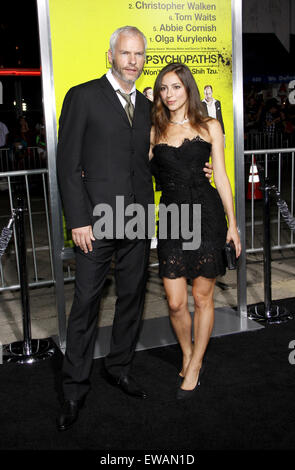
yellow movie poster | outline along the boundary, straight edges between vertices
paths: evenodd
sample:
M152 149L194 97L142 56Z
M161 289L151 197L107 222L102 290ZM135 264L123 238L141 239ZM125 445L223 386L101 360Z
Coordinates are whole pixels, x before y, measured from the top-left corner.
M196 1L180 0L143 1L139 0L48 0L49 4L57 119L60 114L63 99L68 89L77 84L97 78L106 73L110 66L107 57L110 36L116 28L126 25L137 26L146 36L148 43L145 68L137 83L137 88L142 92L148 87L152 88L159 70L170 62L181 61L190 67L209 115L216 117L224 128L226 165L234 194L234 150L232 72L232 49L231 0Z

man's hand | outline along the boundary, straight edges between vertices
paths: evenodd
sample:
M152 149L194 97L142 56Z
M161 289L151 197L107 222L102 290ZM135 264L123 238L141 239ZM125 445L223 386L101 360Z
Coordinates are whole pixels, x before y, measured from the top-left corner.
M211 179L212 175L213 165L208 162L205 163L206 167L203 168L204 173L205 171L205 176L209 179L210 183L212 182Z
M93 234L91 225L87 226L72 229L72 239L76 246L78 246L85 252L83 253L88 253L88 249L91 253L92 249L92 245L91 241L95 241L95 238Z

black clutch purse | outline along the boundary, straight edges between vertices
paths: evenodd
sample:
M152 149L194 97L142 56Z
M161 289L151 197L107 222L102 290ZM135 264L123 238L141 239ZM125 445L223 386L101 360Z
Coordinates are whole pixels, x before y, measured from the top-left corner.
M237 260L235 246L232 240L230 242L225 244L224 251L225 262L227 267L229 270L233 270L237 268Z

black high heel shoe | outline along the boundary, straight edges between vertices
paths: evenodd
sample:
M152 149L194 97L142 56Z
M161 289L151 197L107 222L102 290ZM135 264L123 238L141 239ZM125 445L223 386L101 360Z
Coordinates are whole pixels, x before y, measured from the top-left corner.
M177 400L186 400L192 398L192 397L197 390L200 385L201 381L200 381L204 371L204 366L203 363L200 369L198 378L196 386L191 390L185 390L181 388L181 386L178 387L176 395Z
M177 386L180 387L184 379L184 376L182 376L179 374L178 374L176 382Z

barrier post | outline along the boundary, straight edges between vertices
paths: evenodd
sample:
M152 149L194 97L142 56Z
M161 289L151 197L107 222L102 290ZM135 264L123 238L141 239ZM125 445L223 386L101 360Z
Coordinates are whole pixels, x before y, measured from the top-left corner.
M264 171L261 169L262 173L261 182L261 188L263 192L263 255L264 277L264 303L248 307L248 318L257 321L265 321L270 324L275 323L282 323L292 318L288 310L276 304L272 301L271 284L271 242L270 219L270 192L272 188L269 182L269 179L263 175Z
M26 239L24 218L24 214L26 210L24 206L24 198L21 196L17 196L17 206L14 211L15 215L14 219L16 228L16 234L19 257L19 276L21 295L23 330L23 341L19 341L4 345L2 353L3 362L23 363L30 364L38 362L51 356L57 351L51 338L41 339L36 339L32 340L31 335L31 327L30 308L28 282L26 246Z

